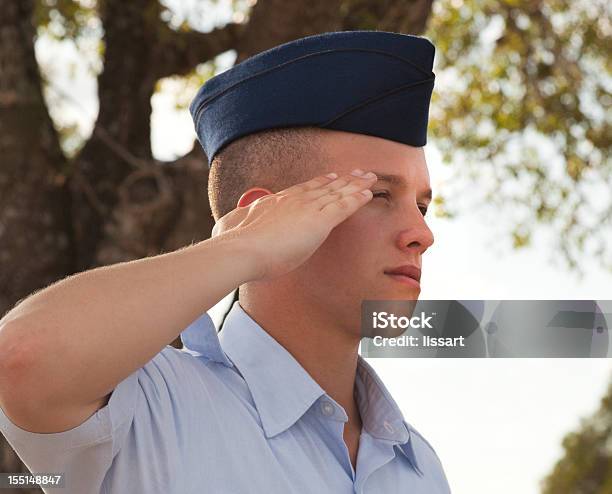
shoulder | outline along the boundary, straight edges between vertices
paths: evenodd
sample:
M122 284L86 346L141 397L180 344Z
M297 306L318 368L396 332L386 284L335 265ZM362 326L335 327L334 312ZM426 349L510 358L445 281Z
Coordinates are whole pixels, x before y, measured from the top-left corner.
M442 468L441 460L431 443L417 429L407 422L404 421L409 431L417 457L417 461L421 460L422 464L424 460L428 464L435 464Z
M417 439L421 443L422 443L424 447L437 456L437 454L435 450L429 441L415 428L407 422L405 423L412 437Z
M152 383L166 387L173 392L180 390L193 391L194 387L210 385L217 383L224 383L227 377L227 373L232 371L224 365L199 355L193 355L186 350L167 345L138 371L138 377L141 384Z
M208 373L218 371L228 367L220 362L184 348L179 349L167 344L162 350L143 366L143 369L150 365L155 366L165 370L173 369L187 373Z
M431 443L417 430L410 424L404 421L409 431L413 449L419 468L431 484L432 488L432 492L450 494L450 487L441 461L437 453Z

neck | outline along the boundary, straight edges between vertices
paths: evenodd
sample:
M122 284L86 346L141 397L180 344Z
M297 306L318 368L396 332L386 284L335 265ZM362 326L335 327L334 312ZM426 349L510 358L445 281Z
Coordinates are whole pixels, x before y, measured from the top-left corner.
M264 298L250 293L246 297L241 290L239 303L246 313L291 354L328 395L343 407L348 416L348 427L360 430L361 420L354 392L359 342L359 337L350 334L333 325L331 321L309 308L301 308L293 298L290 303L280 303L278 298L268 296Z

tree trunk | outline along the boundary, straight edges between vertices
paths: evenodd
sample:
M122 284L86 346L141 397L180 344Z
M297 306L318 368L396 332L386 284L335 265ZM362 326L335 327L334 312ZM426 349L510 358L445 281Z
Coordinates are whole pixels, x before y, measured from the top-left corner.
M2 315L19 300L34 291L52 283L71 271L73 255L70 226L70 200L63 174L65 161L60 149L58 138L48 114L42 95L41 82L33 46L35 31L32 21L33 2L21 0L0 0L0 115L0 311ZM24 472L28 471L7 443L0 434L0 472ZM42 492L37 489L8 489L6 494L24 494Z
M33 42L35 29L31 22L32 1L0 0L0 122L0 311L2 315L22 297L64 276L70 269L73 256L69 218L70 200L63 174L66 163L59 146L59 141L49 116L42 96L40 76L34 54Z

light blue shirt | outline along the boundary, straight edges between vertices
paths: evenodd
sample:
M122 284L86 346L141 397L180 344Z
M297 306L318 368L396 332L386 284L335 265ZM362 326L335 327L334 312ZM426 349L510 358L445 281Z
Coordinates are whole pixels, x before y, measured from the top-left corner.
M256 323L236 301L219 335L208 313L203 314L180 334L185 348L178 350L168 345L150 361L117 385L108 403L76 428L64 432L45 434L29 432L15 426L0 409L0 430L32 472L65 473L67 488L61 492L80 494L96 493L191 494L216 493L309 494L395 493L418 494L449 494L450 490L438 457L427 441L404 419L400 410L371 366L359 355L355 391L363 425L359 444L356 471L352 467L343 436L344 423L348 420L345 410L318 385L285 348Z

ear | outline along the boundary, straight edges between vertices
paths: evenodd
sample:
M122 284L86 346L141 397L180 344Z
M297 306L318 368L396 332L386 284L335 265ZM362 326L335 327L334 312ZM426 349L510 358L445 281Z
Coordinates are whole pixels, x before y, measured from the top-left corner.
M263 188L251 188L241 195L240 199L238 200L237 207L244 207L249 205L261 197L272 194L272 192L267 189Z
M263 188L253 188L246 191L240 198L236 208L217 220L214 225L211 234L211 238L216 236L234 225L239 223L248 213L247 209L249 205L261 197L272 194L272 192Z

